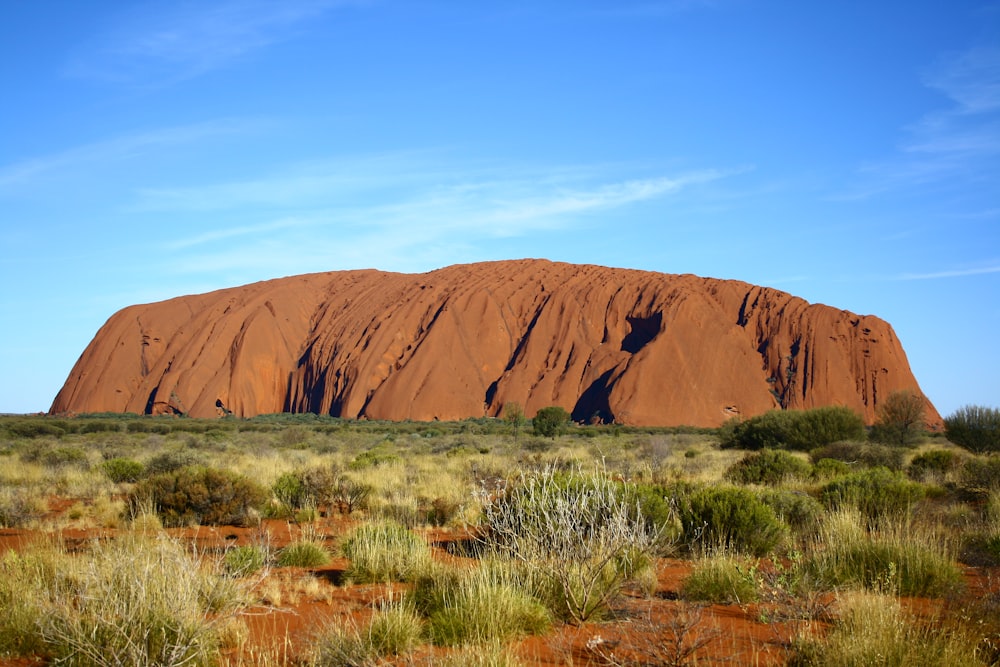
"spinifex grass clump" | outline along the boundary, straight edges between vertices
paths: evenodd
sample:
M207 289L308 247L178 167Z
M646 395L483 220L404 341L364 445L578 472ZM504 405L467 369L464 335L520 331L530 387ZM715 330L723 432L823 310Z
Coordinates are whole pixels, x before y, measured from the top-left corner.
M757 573L756 563L747 558L723 551L705 555L696 560L693 570L683 584L681 594L687 600L729 604L742 604L756 601L759 595L760 584Z
M267 565L269 555L266 548L256 545L242 545L227 550L223 558L223 565L225 569L231 576L240 577L247 576L257 572Z
M365 524L355 529L341 545L342 554L351 561L345 577L356 583L377 583L393 581L408 581L416 574L426 569L431 559L430 549L426 542L409 530L399 524L388 522L373 524Z
M924 498L925 490L923 486L885 468L877 467L855 473L828 483L820 491L821 500L832 509L855 508L870 520L905 516L916 502Z
M6 583L17 586L23 597L16 613L34 617L31 633L14 634L21 649L30 648L50 658L57 664L78 667L213 665L217 660L221 626L243 603L242 591L230 581L213 573L175 541L165 537L150 537L128 532L112 541L92 543L89 551L77 556L5 557L4 574L18 577ZM3 628L3 636L11 636L10 628ZM12 616L5 605L5 616Z
M490 489L482 489L483 515L479 529L485 547L499 558L517 561L525 566L548 596L547 604L558 616L578 624L602 615L626 583L635 579L650 565L652 555L660 544L660 535L642 516L634 489L615 483L603 470L589 475L578 472L562 473L550 469L533 474L526 474L511 488L499 494Z
M345 625L329 625L319 630L313 642L313 655L308 664L312 667L327 667L362 666L383 664L382 659L390 656L407 654L419 644L423 629L423 621L411 606L396 604L387 606L377 611L365 627L352 623Z
M482 644L505 641L521 635L545 633L551 623L550 614L543 604L531 595L523 575L512 562L485 561L480 567L470 570L458 571L440 567L432 568L416 581L410 597L417 609L428 618L428 635L435 644L449 646L469 644Z
M942 596L961 584L961 571L954 562L939 536L928 530L920 530L905 523L886 523L870 531L856 510L843 510L830 514L814 544L812 557L804 564L808 572L822 585L830 588L859 587L911 596Z
M315 567L327 564L331 558L322 544L312 540L301 540L289 544L278 552L277 565L281 567Z
M853 592L839 599L839 618L826 638L807 637L797 642L796 653L788 663L794 667L868 667L874 665L897 667L979 667L986 664L977 657L975 640L951 629L925 625L921 620L904 611L896 598L879 593Z

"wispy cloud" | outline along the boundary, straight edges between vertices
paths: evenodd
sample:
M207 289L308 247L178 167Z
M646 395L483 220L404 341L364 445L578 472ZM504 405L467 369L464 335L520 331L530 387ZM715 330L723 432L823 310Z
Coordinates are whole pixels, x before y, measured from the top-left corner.
M357 168L347 180L347 170L342 162L312 163L312 170L297 166L272 176L241 183L220 183L199 188L143 191L136 208L176 219L174 211L186 211L188 220L211 220L216 227L205 231L204 223L193 223L190 235L178 231L163 248L175 270L198 272L228 268L270 269L270 275L328 269L331 265L417 267L425 257L429 263L470 255L469 247L483 248L542 231L567 229L582 230L605 219L591 216L644 204L650 206L694 188L739 173L721 170L693 170L681 173L622 178L616 169L597 166L534 168L474 165L439 161L407 155L349 159ZM221 225L218 220L247 219L246 224Z
M69 75L118 83L148 86L164 85L195 77L210 71L226 67L258 50L294 37L310 23L335 7L353 3L348 0L224 0L220 2L165 2L153 5L143 4L114 19L112 25L88 44L66 67Z
M846 198L861 199L881 192L939 185L960 178L966 183L995 183L1000 167L1000 47L980 47L942 59L924 75L924 84L945 96L952 105L927 114L906 128L906 135L897 156L865 165L861 171L864 181Z
M226 237L242 236L279 228L333 226L346 229L374 228L395 231L416 226L424 234L464 229L495 237L513 236L534 228L557 228L580 216L661 198L694 186L723 178L733 172L701 169L676 175L625 179L597 175L599 168L521 168L439 163L418 154L402 153L309 163L253 180L194 187L141 189L131 210L142 212L260 212L263 208L281 218L264 226L248 225L203 234L174 242L185 247Z
M944 270L935 272L917 273L904 273L895 277L896 280L906 281L911 280L926 280L956 278L1000 273L1000 263L990 265L977 267Z
M60 152L31 158L0 166L0 193L18 188L50 173L66 169L90 169L103 164L125 160L168 147L201 141L209 137L244 133L258 126L256 122L243 119L223 119L214 121L127 134L100 141L73 147Z

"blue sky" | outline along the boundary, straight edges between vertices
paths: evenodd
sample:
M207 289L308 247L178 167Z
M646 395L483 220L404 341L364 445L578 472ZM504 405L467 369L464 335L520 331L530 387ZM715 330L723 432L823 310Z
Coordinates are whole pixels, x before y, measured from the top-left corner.
M777 288L815 302L884 318L894 326L922 388L945 416L967 404L1000 405L1000 1L815 2L734 0L466 2L457 0L111 1L0 2L0 313L0 412L46 411L77 358L107 317L124 306L299 273L358 268L419 272L457 263L528 257L735 279Z

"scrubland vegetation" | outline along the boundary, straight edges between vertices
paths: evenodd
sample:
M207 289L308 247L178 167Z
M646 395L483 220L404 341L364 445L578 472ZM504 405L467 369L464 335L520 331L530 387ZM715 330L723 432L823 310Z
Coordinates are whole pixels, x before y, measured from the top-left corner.
M529 665L542 653L551 664L582 665L788 664L793 665L1000 665L1000 463L995 410L968 407L947 420L948 433L914 433L911 402L902 397L873 430L843 408L773 413L711 430L575 426L551 410L534 433L517 409L504 418L445 423L354 422L304 414L212 420L105 415L0 418L0 658L70 665ZM721 627L736 614L747 639L737 646L738 631Z

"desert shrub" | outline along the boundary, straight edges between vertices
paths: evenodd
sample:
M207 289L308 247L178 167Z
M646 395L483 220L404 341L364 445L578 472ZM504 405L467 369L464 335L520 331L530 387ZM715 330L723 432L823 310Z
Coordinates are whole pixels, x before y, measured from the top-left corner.
M912 531L906 524L885 523L873 532L868 530L863 516L855 510L845 510L832 513L822 527L812 553L803 565L810 576L822 586L829 588L860 587L910 596L940 596L952 591L962 584L962 574L937 535Z
M119 432L122 430L122 426L119 422L102 420L87 420L82 422L78 430L80 434L95 433Z
M406 605L390 605L377 610L364 628L352 623L346 626L329 624L319 632L312 642L313 654L308 664L313 667L366 667L370 665L384 664L383 660L390 656L403 655L413 650L420 642L423 630L423 621L413 609Z
M812 478L819 480L827 480L850 473L851 467L843 461L831 458L820 458L814 462L812 472Z
M30 489L19 487L2 487L0 491L0 528L21 528L40 518L47 509L44 498L35 491Z
M692 548L699 546L710 549L720 548L731 551L761 556L768 554L784 541L789 529L776 515L773 509L766 504L751 490L738 487L702 487L679 499L679 518L682 528L682 539Z
M922 482L927 481L943 481L947 475L959 469L963 461L962 457L952 450L938 449L923 452L912 459L907 469L907 475L913 480Z
M108 478L115 483L133 483L138 481L145 473L145 467L141 462L127 458L117 457L104 461L101 465L101 469Z
M297 509L305 507L307 500L306 490L300 475L294 472L288 472L280 475L273 483L271 487L271 492L277 500L285 514L293 512Z
M129 495L129 504L136 505L151 501L165 526L180 526L198 523L205 525L246 525L253 522L256 514L266 501L269 494L261 487L246 477L227 471L202 467L189 467L143 479Z
M950 442L977 453L983 453L1000 451L1000 409L981 406L970 405L960 408L944 420L945 426L945 436Z
M430 561L430 548L424 540L403 526L392 522L364 524L354 529L341 545L341 552L351 561L345 576L355 583L379 583L393 581L408 581L425 569Z
M313 540L307 539L293 542L281 549L277 555L277 566L282 567L317 567L327 564L331 557L322 544Z
M649 565L649 557L658 547L661 538L638 514L630 488L614 482L603 472L587 475L573 471L559 474L551 468L530 474L525 473L518 482L498 495L495 489L481 489L482 516L479 528L485 548L501 557L523 562L553 597L549 607L563 618L579 623L595 618L606 612L611 601L620 594L623 587Z
M67 428L65 423L60 421L56 422L38 418L31 418L20 420L4 420L4 428L12 437L25 438L35 438L49 436L58 438L67 433Z
M195 453L187 450L164 451L155 455L148 460L146 464L146 474L150 476L173 472L187 467L198 466L201 462L201 458Z
M961 562L978 567L993 567L1000 566L1000 530L992 530L990 531L974 531L964 533L962 539Z
M823 407L806 410L773 410L728 427L722 432L720 444L724 447L753 450L768 449L787 449L805 451L837 441L854 439L863 440L866 436L863 419L851 409L844 407Z
M130 433L154 433L163 435L171 433L173 429L173 425L166 421L146 418L142 419L131 420L126 423L126 431Z
M824 459L830 459L840 461L852 466L875 467L881 466L893 470L901 470L904 458L905 450L897 447L853 441L839 441L811 450L810 457L814 463Z
M264 568L267 564L269 557L268 550L262 546L254 545L240 545L227 550L223 557L223 566L228 574L238 577L248 576Z
M779 484L789 477L806 477L810 471L810 465L805 461L787 452L778 450L765 449L747 455L728 469L724 475L725 479L738 484L762 484L775 485Z
M918 667L978 667L985 664L977 655L975 640L954 629L926 625L917 617L905 611L898 600L886 594L854 592L841 597L839 602L840 614L827 636L803 635L793 646L795 651L788 664L792 667L866 667L874 665Z
M876 467L854 473L832 481L823 486L820 491L820 499L829 507L835 509L850 507L856 508L870 520L907 514L914 504L925 496L925 491L922 485L908 480L900 474L881 467Z
M925 434L924 416L925 412L925 400L923 396L913 391L898 391L890 394L878 406L877 419L870 432L869 437L873 441L895 446L906 447L916 444Z
M391 449L385 443L381 443L359 454L352 460L348 466L352 470L362 470L368 468L381 466L399 461L399 457L397 453Z
M751 560L723 551L703 555L695 561L692 571L682 584L681 595L685 600L710 602L721 604L742 604L756 601L759 596L760 583L757 574L756 564Z
M563 432L570 419L570 414L563 408L559 406L552 406L539 409L536 414L532 419L532 427L534 435L541 437L546 437L553 438L558 434Z
M824 512L824 506L813 497L805 493L786 489L766 489L759 493L760 500L771 508L777 516L798 534L805 535L813 533L818 527Z
M425 498L421 504L420 509L425 518L426 522L430 525L440 527L446 525L456 517L461 507L460 503L454 500L440 496L428 501Z
M958 488L965 497L973 501L985 500L994 491L1000 491L1000 456L973 457L965 461L958 474Z
M44 445L31 448L22 452L21 457L25 462L36 463L52 469L58 469L73 466L85 468L89 465L86 451L79 447L70 445L50 446Z
M635 484L622 488L627 493L623 497L630 506L634 505L636 509L636 519L644 522L648 531L659 537L655 551L656 555L665 556L672 552L681 532L675 500L686 490L677 485L665 486L646 484Z
M442 574L420 581L413 598L418 604L418 610L427 617L428 635L436 645L452 646L506 641L525 634L543 634L551 626L551 617L544 605L530 594L521 575L508 563L488 561L479 567L456 574Z
M373 490L372 486L352 479L345 476L339 476L331 494L331 505L337 508L340 513L350 515L353 511L366 509Z

